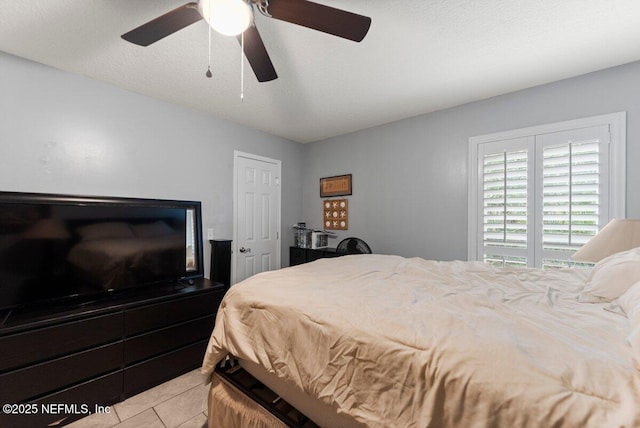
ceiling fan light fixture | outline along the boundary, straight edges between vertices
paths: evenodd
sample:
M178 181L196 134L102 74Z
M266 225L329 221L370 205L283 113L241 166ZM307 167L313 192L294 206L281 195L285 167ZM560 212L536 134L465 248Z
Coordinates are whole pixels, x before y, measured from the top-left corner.
M201 0L199 4L201 9L201 14L210 26L219 33L228 36L236 36L242 33L251 25L253 17L251 6L243 0Z

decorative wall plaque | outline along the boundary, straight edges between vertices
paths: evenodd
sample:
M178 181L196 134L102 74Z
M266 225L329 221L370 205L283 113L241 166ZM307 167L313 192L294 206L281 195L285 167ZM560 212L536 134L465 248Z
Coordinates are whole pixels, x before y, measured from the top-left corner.
M327 197L351 195L352 193L352 174L348 174L344 175L322 178L320 180L320 197Z
M348 230L348 199L328 199L323 201L323 225L325 230Z

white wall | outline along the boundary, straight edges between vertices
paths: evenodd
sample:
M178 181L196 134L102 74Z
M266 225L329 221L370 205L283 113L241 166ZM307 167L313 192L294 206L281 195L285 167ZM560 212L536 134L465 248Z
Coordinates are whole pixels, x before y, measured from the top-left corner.
M341 232L334 243L347 236L359 236L370 244L375 252L415 256L441 260L467 259L467 149L469 137L473 136L619 111L627 111L627 216L640 219L640 63L634 63L413 118L306 145L303 198L303 215L309 226L322 227L318 179L322 177L349 173L353 173L353 195L349 197L349 231Z
M137 94L73 74L61 71L0 52L0 191L11 191L189 200L202 201L204 229L212 227L216 238L232 239L233 150L238 150L282 160L282 221L283 241L282 264L288 266L288 243L293 241L291 225L301 219L302 163L304 146L192 110ZM209 245L205 238L205 262L207 277L209 270Z

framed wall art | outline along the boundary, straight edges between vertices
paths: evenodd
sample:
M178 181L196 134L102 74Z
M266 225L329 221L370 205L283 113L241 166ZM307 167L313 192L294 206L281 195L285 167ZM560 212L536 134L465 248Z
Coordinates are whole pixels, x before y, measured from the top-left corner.
M352 195L352 174L348 174L344 175L321 178L320 181L320 197L328 197Z
M323 201L323 225L325 230L348 230L348 199L329 199Z

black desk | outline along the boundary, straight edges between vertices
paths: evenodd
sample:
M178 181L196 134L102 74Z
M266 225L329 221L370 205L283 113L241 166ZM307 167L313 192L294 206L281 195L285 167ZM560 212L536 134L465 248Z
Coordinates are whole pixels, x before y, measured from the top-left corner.
M290 266L293 266L313 261L322 258L327 258L336 257L344 255L336 252L336 248L326 247L328 248L313 249L301 248L292 246L290 249Z

